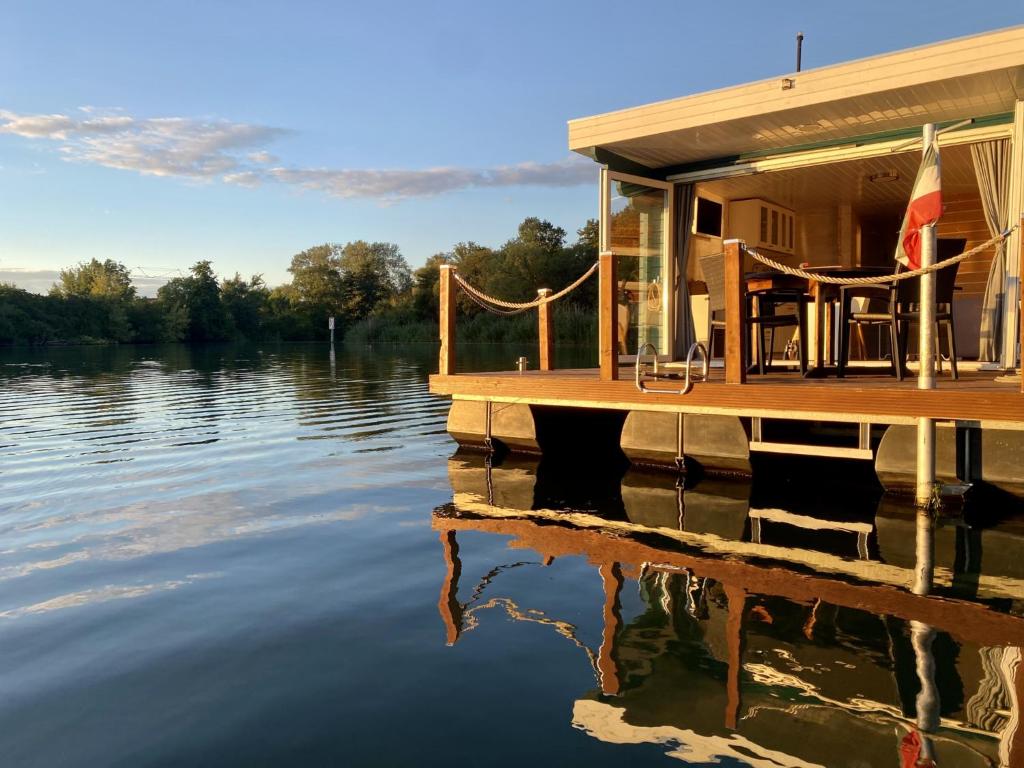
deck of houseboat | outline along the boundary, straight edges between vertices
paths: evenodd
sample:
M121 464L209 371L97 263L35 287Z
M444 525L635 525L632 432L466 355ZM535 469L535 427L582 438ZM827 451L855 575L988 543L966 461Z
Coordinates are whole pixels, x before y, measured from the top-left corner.
M914 424L919 417L1024 431L1024 401L1019 384L993 371L961 371L959 381L945 375L938 376L934 390L918 390L914 376L898 382L893 376L857 369L846 377L803 378L796 372L749 376L745 384L727 384L722 369L712 367L709 381L697 383L687 395L640 392L635 384L633 367L621 367L618 380L601 380L598 368L544 371L463 373L430 376L430 391L457 399L616 410L660 411L786 419L869 422L880 424ZM668 388L679 387L679 381L664 381L653 386Z

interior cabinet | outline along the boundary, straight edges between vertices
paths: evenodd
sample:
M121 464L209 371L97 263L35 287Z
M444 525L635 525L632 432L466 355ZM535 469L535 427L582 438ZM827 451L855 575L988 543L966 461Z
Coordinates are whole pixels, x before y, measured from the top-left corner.
M788 254L795 253L795 216L794 211L761 199L748 199L729 202L728 237L742 239L751 247L768 249Z

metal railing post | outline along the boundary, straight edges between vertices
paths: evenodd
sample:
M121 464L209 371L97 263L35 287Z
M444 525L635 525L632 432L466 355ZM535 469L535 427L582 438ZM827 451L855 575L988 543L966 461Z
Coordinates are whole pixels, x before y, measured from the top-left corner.
M456 367L456 354L455 350L456 332L456 300L457 294L455 282L453 276L454 266L443 263L440 268L439 303L439 330L440 342L439 365L439 375L454 375Z
M552 314L553 308L550 302L543 302L538 307L539 357L539 371L550 371L554 369L553 356L553 329ZM538 290L538 298L543 299L551 295L552 291L548 288L542 288Z

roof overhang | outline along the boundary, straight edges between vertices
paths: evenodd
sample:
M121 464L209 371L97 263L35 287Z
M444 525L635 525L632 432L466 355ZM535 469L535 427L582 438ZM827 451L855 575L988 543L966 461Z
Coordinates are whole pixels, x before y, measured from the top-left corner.
M912 128L927 122L939 123L1012 112L1016 100L1024 100L1024 25L732 87L580 119L569 121L569 149L605 162L610 156L641 168L679 171L694 165L751 154L770 154L816 143L826 143Z

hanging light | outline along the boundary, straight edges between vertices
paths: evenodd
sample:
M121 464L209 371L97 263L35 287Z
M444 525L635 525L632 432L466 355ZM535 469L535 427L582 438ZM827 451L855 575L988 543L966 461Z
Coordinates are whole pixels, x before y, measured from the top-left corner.
M888 183L898 181L900 177L899 172L894 169L884 171L869 175L868 180L873 183Z

